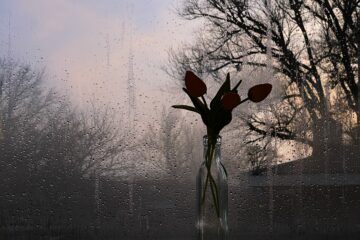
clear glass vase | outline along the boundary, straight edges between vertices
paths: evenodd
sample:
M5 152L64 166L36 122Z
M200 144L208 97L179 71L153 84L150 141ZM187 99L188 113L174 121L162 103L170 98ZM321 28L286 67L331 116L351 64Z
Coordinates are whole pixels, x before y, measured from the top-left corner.
M224 240L228 239L228 190L227 173L221 161L220 146L221 148L221 136L216 137L214 140L210 139L205 135L203 139L204 149L204 161L201 165L197 177L197 221L196 225L198 230L198 240Z

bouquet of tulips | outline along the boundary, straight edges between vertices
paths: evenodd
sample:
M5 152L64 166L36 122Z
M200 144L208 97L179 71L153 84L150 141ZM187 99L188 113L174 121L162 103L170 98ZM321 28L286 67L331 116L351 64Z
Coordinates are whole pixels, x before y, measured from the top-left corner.
M219 207L216 203L218 202L218 194L217 187L210 170L213 159L216 141L217 137L222 129L232 121L232 110L239 105L247 101L251 101L256 103L262 101L268 96L272 89L272 85L268 83L256 85L249 89L247 98L242 100L237 90L241 83L241 79L232 89L230 82L230 74L228 73L225 80L212 100L209 107L204 96L206 94L207 90L206 84L197 76L192 71L187 71L185 75L185 88L182 89L189 97L193 104L193 106L181 105L175 105L171 107L191 111L199 114L207 128L208 144L205 162L207 169L207 175L205 187L202 198L204 202L205 198L206 187L210 181L215 208L219 214Z

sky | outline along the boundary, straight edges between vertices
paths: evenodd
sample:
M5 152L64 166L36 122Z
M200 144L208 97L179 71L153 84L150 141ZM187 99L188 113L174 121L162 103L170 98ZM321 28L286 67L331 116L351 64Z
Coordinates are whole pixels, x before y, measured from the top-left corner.
M46 68L46 84L66 93L78 105L82 106L88 102L94 100L98 103L114 108L122 114L127 108L127 83L129 71L129 55L133 55L135 87L136 109L138 116L147 119L160 115L152 113L161 111L163 107L169 108L173 99L172 93L163 92L166 87L174 82L161 68L167 63L167 51L191 40L195 29L194 24L183 20L178 17L176 10L181 4L180 0L50 0L0 0L0 56L9 56L21 62L30 63L37 68Z
M188 100L180 89L176 92L176 88L167 88L175 85L175 81L168 76L162 69L166 64L168 57L167 51L171 48L176 49L184 44L194 42L194 35L201 25L181 19L176 12L183 0L25 0L0 0L0 56L13 58L21 62L28 63L39 69L46 68L46 84L66 94L74 104L82 108L86 107L89 102L95 101L96 105L111 108L126 122L128 111L128 90L129 56L133 55L133 77L135 81L136 119L142 133L150 125L156 128L160 125L160 117L163 110L175 111L170 106L176 104L184 104ZM267 82L268 73L245 74L244 89L248 89L247 77L252 85L257 78ZM200 127L202 121L197 121L197 116L190 116L190 122L196 126Z

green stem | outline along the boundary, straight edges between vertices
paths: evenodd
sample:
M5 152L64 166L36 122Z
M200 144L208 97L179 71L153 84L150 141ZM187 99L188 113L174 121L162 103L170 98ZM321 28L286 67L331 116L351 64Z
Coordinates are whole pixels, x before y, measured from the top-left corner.
M205 194L207 187L207 186L209 179L209 174L207 174L207 176L205 184L204 190L202 194L202 199L201 204L203 205L205 201Z
M249 98L244 98L246 99L241 100L239 104L241 104L249 100Z
M211 161L209 165L209 156L212 155L212 151L213 152L211 148L212 147L209 143L209 139L208 141L208 146L205 158L205 163L207 170L207 176L206 178L204 190L202 196L202 204L204 204L205 200L205 195L207 187L209 180L209 173L212 174L210 173L211 167ZM211 156L210 159L212 158Z
M218 209L219 205L219 199L218 201L219 196L218 191L215 180L213 178L211 174L211 173L208 172L205 184L204 191L202 195L202 204L204 204L205 200L205 195L207 187L209 181L210 179L210 185L212 193L216 195L213 195L214 200L214 204ZM213 193L214 192L216 193Z
M217 216L218 217L220 216L219 209L218 197L218 193L217 189L216 184L215 182L210 182L211 191L214 201L215 208Z
M208 147L207 149L205 162L207 170L207 175L203 192L201 204L204 204L205 200L205 196L209 180L210 182L210 187L216 211L218 217L220 216L219 201L219 195L217 186L215 181L211 173L211 167L214 156L216 142L213 141L216 139L211 138L209 134L208 136Z

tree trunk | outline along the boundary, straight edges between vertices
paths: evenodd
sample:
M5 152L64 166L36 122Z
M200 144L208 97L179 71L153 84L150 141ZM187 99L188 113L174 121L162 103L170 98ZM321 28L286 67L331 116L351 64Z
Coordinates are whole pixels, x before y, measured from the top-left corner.
M320 172L327 173L338 172L342 172L343 156L342 157L343 152L342 149L343 145L342 128L341 123L338 122L331 117L329 117L321 120L314 124L313 131L313 146L312 159L316 162Z

